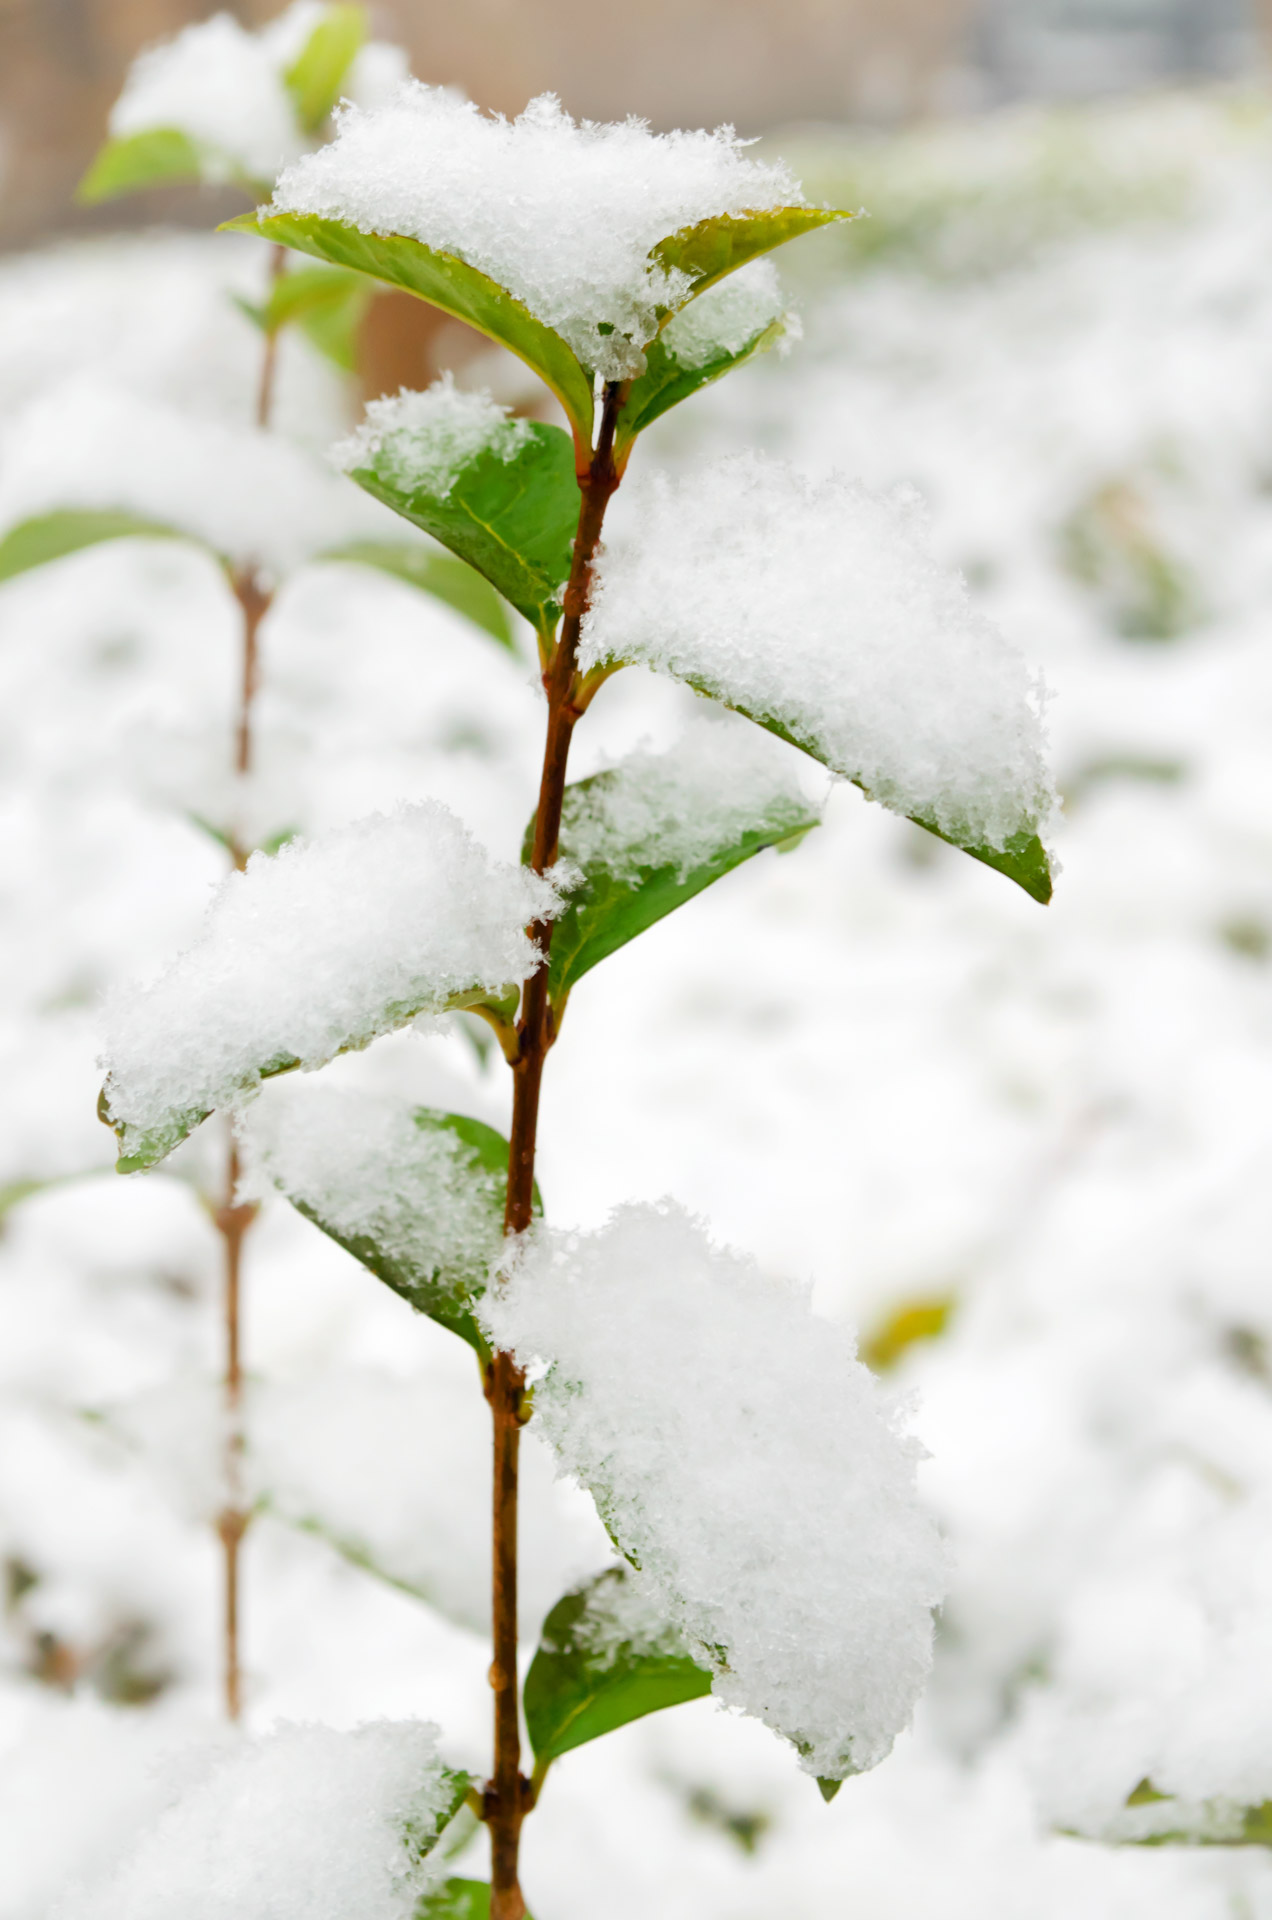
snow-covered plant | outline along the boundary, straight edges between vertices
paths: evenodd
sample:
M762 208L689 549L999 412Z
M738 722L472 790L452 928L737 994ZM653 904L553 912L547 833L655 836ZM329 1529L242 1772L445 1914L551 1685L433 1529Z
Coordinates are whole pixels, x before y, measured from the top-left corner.
M535 631L547 714L541 783L519 866L496 860L434 802L252 855L223 885L197 941L149 986L117 997L110 1011L104 1107L129 1172L155 1165L214 1111L233 1112L265 1176L382 1280L472 1348L493 1422L493 1771L471 1802L490 1832L491 1886L449 1882L417 1910L519 1918L519 1833L558 1757L643 1714L709 1692L785 1736L826 1795L887 1755L924 1682L943 1548L913 1486L917 1447L844 1331L813 1316L805 1291L763 1273L671 1203L627 1206L591 1235L547 1226L535 1178L541 1082L575 988L597 964L757 853L794 846L820 819L800 771L811 760L1047 900L1049 789L1037 688L1023 661L929 554L920 502L745 454L679 477L636 481L605 524L641 432L662 414L773 342L785 319L768 252L843 215L810 206L785 168L750 158L730 130L654 136L641 124L577 125L547 96L510 124L440 91L409 83L378 109L341 108L334 141L285 168L268 205L230 225L414 293L520 356L559 402L567 426L520 419L449 382L375 404L336 458L359 487L477 571ZM248 1107L265 1082L297 1069L310 1073L396 1029L463 1007L490 1025L512 1072L509 1138L467 1115L346 1099L338 1083ZM530 1419L597 1503L617 1561L555 1605L518 1691L518 1436ZM698 690L704 705L679 742L569 784L571 738L609 678L638 662ZM534 1768L522 1773L522 1710Z
M252 425L230 425L80 378L37 399L8 437L0 494L0 583L101 542L124 538L181 539L212 555L241 613L242 657L223 818L192 815L221 845L234 868L243 868L255 845L276 846L290 831L286 821L263 821L251 791L260 634L281 585L303 566L335 563L376 568L449 605L507 648L514 642L501 596L466 564L353 494L321 463L271 432L278 336L292 324L341 369L352 369L357 329L374 287L361 273L318 265L287 274L285 248L273 247L264 301L236 303L264 335ZM362 8L298 0L282 16L254 35L222 13L140 56L111 115L111 135L82 184L81 197L92 202L184 180L233 183L258 197L284 162L312 147L341 93L372 100L401 79L405 66L398 48L366 41ZM223 1187L203 1196L223 1242L227 1417L224 1498L218 1524L224 1550L224 1692L230 1719L241 1713L239 1555L250 1512L243 1477L241 1291L243 1244L258 1208L239 1199L239 1151L231 1138Z

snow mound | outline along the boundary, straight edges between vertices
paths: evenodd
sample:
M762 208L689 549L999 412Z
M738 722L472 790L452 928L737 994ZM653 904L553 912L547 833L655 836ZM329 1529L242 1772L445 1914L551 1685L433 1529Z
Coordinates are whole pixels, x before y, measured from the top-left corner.
M294 841L272 857L259 852L214 895L200 938L148 988L118 993L108 1009L106 1055L112 1120L125 1127L124 1142L188 1128L197 1116L241 1099L268 1073L292 1062L310 1070L405 1023L415 1013L440 1013L456 995L520 985L539 964L539 952L523 931L528 922L558 910L552 884L520 867L493 862L447 809L429 800L368 817L311 842Z
M383 479L405 492L423 488L444 499L465 467L485 450L494 452L507 463L531 437L529 422L509 417L509 409L494 402L488 393L464 392L456 388L449 371L422 393L402 388L397 395L370 401L361 425L331 450L332 463L346 474L369 466Z
M681 1209L667 1204L623 1207L594 1234L534 1233L525 1240L505 1284L483 1304L492 1335L525 1365L544 1370L535 1387L535 1411L563 1469L588 1485L610 1530L642 1573L652 1598L714 1672L716 1697L759 1718L794 1743L808 1772L837 1779L880 1762L907 1721L931 1661L932 1610L943 1590L944 1554L936 1529L915 1498L917 1443L905 1437L846 1329L813 1317L805 1290L763 1276L749 1259L712 1245L702 1227Z
M636 479L619 531L601 556L579 657L586 668L608 659L634 661L667 672L783 728L893 811L923 818L957 841L1001 848L1012 835L1046 820L1052 807L1037 683L1017 650L973 607L962 579L939 566L928 549L923 503L911 488L880 495L842 476L811 481L782 462L743 453L680 478Z
M611 380L641 372L641 349L657 332L659 306L676 305L690 290L688 276L651 267L650 250L669 235L713 216L808 204L785 166L749 160L732 128L655 135L635 118L617 124L575 123L552 94L537 97L515 121L489 116L447 91L410 81L380 110L344 109L331 145L290 165L277 184L270 211L315 215L344 222L365 232L403 235L458 257L512 292L537 318L564 337L586 367Z

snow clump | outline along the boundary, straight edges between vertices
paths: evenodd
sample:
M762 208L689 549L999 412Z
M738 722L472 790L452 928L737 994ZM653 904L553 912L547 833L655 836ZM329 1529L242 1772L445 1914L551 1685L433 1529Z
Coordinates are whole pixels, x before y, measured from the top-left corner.
M621 530L601 554L579 654L584 669L611 659L639 662L676 676L762 720L774 721L834 770L898 813L921 817L958 842L1001 848L1010 837L1045 821L1054 802L1045 757L1038 683L1015 648L972 606L962 579L940 567L929 552L923 504L909 487L882 496L840 475L812 481L781 462L743 453L679 479L637 480Z
M784 292L776 269L768 259L756 259L712 287L684 308L668 323L661 336L662 344L682 368L696 370L721 354L737 355L774 322L785 319L787 332L799 329L794 316L786 313Z
M655 135L636 118L615 124L575 123L552 94L538 96L515 121L490 116L449 92L411 80L377 111L342 109L334 142L288 167L278 182L269 211L313 215L343 222L367 233L403 235L458 258L489 276L568 342L585 367L611 381L643 371L642 348L658 330L660 308L679 305L692 291L689 275L652 266L648 255L660 241L707 218L809 204L784 165L750 160L732 128Z
M300 0L258 33L249 32L228 13L219 13L140 53L109 116L109 131L116 140L158 130L182 131L199 147L202 176L207 181L243 180L265 184L309 146L285 78L328 9L316 0ZM384 43L371 43L356 55L342 90L370 107L401 83L407 68L402 50Z
M421 1896L445 1875L446 1861L434 1853L419 1857L419 1839L430 1838L449 1813L454 1792L436 1748L438 1729L427 1722L382 1722L345 1732L315 1725L284 1726L261 1741L231 1745L146 1828L132 1853L103 1881L79 1889L57 1907L55 1920L170 1920L176 1910L187 1920L348 1920L409 1920Z
M12 423L0 445L0 534L38 514L75 509L126 513L203 542L238 567L277 580L329 547L360 539L403 537L403 522L280 436L201 417L82 376L39 397Z
M108 1009L106 1057L111 1123L123 1128L124 1152L170 1150L201 1117L252 1092L263 1076L296 1065L310 1071L421 1014L440 1014L455 997L519 986L541 961L524 928L559 909L553 884L524 868L492 861L453 815L436 801L424 801L356 822L312 842L293 841L272 857L258 852L217 890L199 938L146 989L118 992Z
M835 1780L879 1763L907 1722L931 1661L932 1615L943 1589L944 1553L936 1528L915 1497L916 1442L904 1435L847 1329L813 1316L805 1290L770 1279L740 1254L712 1246L702 1226L675 1205L621 1207L598 1232L572 1235L536 1230L524 1239L506 1280L482 1305L493 1338L538 1372L534 1409L563 1469L591 1489L606 1524L641 1574L655 1603L684 1633L694 1657L713 1670L716 1697L755 1716L793 1742L807 1771Z
M480 1164L473 1149L447 1128L417 1124L417 1103L357 1089L312 1084L279 1086L254 1113L250 1135L257 1168L295 1203L318 1214L324 1227L346 1238L369 1237L384 1255L423 1270L444 1270L457 1276L457 1306L466 1305L469 1291L480 1286L501 1248L505 1178Z
M371 401L357 430L332 448L330 458L339 470L348 473L368 467L380 478L406 493L424 489L436 497L446 498L464 467L487 450L508 463L532 436L529 422L509 417L509 409L493 401L488 393L460 391L447 371L424 392L401 389L397 395Z
M566 790L561 836L562 856L585 870L599 864L617 879L634 882L647 867L673 867L680 881L733 846L749 831L798 833L816 823L821 809L808 800L800 783L797 755L759 728L703 704L703 713L693 716L671 748L661 753L639 748L615 767Z

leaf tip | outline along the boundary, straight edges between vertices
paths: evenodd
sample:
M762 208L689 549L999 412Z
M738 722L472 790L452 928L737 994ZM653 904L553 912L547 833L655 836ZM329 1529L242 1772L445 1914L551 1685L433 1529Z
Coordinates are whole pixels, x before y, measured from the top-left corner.
M835 1798L843 1784L842 1779L817 1776L817 1785L824 1802L829 1803Z

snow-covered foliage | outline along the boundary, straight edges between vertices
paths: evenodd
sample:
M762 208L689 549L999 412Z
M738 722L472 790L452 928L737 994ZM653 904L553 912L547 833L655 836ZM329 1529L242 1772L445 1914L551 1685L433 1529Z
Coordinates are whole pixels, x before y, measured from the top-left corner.
M925 510L913 488L898 487L883 496L841 476L810 482L785 462L740 453L675 479L636 477L616 513L585 626L582 661L629 660L670 672L759 718L773 721L892 810L929 820L953 839L996 847L1048 817L1052 805L1036 687L1022 657L972 603L961 580L939 566L929 550Z
M217 891L199 938L150 985L117 993L108 1015L106 1047L110 1113L129 1153L150 1138L169 1149L206 1113L240 1100L270 1074L295 1065L310 1071L422 1014L438 1014L462 996L505 992L529 976L539 959L524 930L527 922L558 910L555 889L526 869L493 864L456 818L436 803L422 803L361 821L314 842L292 841L273 856L258 852Z
M166 1920L175 1904L193 1920L345 1920L354 1910L372 1920L409 1920L421 1896L445 1874L443 1860L419 1849L448 1814L454 1794L437 1750L437 1728L426 1723L381 1721L347 1733L320 1726L283 1727L257 1743L231 1743L174 1791L171 1801L105 1882L86 1887L58 1904L56 1920Z
M713 1246L700 1225L675 1206L625 1208L595 1235L537 1232L483 1308L493 1336L541 1372L534 1404L562 1468L588 1486L609 1529L715 1677L717 1697L758 1717L795 1743L807 1772L835 1780L878 1764L909 1718L930 1662L932 1611L943 1591L943 1554L935 1529L914 1496L915 1444L905 1439L846 1330L815 1319L802 1292L764 1275L746 1258Z
M599 1883L614 1920L864 1910L903 1920L1232 1920L1272 1906L1266 1848L1110 1848L1054 1832L1173 1831L1268 1794L1263 1745L1272 1657L1264 1532L1272 1438L1265 1176L1272 1140L1268 418L1272 418L1272 114L1254 94L1000 120L869 145L869 174L844 185L832 147L816 195L871 207L846 288L828 276L800 289L809 342L667 417L652 453L679 472L757 442L813 472L855 471L878 493L909 477L931 505L933 549L1057 689L1049 717L1066 805L1063 887L1046 915L995 878L840 789L797 859L760 859L595 972L555 1050L542 1179L553 1217L592 1230L621 1200L673 1190L767 1270L814 1275L817 1312L874 1329L913 1299L954 1299L944 1334L906 1349L892 1378L919 1401L920 1485L951 1541L952 1577L925 1702L889 1760L825 1805L767 1729L702 1702L654 1716L559 1763L526 1838L530 1910L592 1920ZM210 1538L167 1499L165 1439L120 1439L125 1403L217 1369L217 1244L187 1176L211 1129L146 1182L99 1173L9 1204L0 1246L0 1520L9 1602L0 1623L0 1912L46 1920L75 1879L100 1889L156 1822L215 1699L216 1571ZM97 997L195 941L224 853L188 821L225 756L238 639L217 570L180 547L120 543L0 588L2 1182L109 1167L112 1139L92 1118ZM422 1582L414 1531L444 1525L432 1461L459 1482L469 1435L446 1453L445 1407L475 1400L473 1357L276 1200L252 1233L248 1366L262 1393L278 1500L254 1521L244 1554L251 1724L432 1716L453 1752L483 1752L489 1644L331 1547L361 1517L355 1548ZM526 673L428 602L366 572L332 569L299 578L265 628L260 732L262 825L322 832L405 800L440 799L510 861L536 797ZM150 235L0 263L0 418L78 367L157 399L248 417L255 336L216 293L257 286L248 242ZM496 1078L459 1033L389 1037L323 1074L507 1125ZM669 745L695 703L673 682L631 672L602 689L575 776ZM282 420L325 443L343 430L338 397L285 342ZM1164 580L1187 587L1175 639L1127 639L1127 581L1148 605ZM380 1445L338 1473L346 1396L363 1434L381 1404ZM1075 515L1122 570L1073 566ZM537 1579L548 1602L589 1565L567 1551Z
M658 330L658 308L679 305L692 287L688 274L652 265L649 252L663 239L713 216L807 204L786 167L749 158L732 129L655 135L635 119L612 125L573 121L553 95L540 95L514 122L489 116L450 91L408 82L386 106L342 111L333 143L289 167L278 182L269 210L321 215L375 234L398 233L459 257L509 290L537 317L565 338L585 365L610 380L641 371L641 349Z
M296 0L292 6L258 32L250 32L228 13L217 13L140 54L110 115L110 131L117 139L157 130L180 130L200 148L204 177L210 180L231 178L266 183L309 145L285 79L327 10L320 0ZM373 42L359 51L341 92L370 108L392 92L405 76L405 59L399 48Z
M402 522L358 490L344 486L327 466L284 438L246 426L235 427L83 375L36 397L4 430L0 478L0 535L29 517L64 509L115 510L190 535L236 566L256 571L273 584L324 549L360 539L411 539Z
M721 352L737 354L759 333L784 317L789 331L792 323L785 310L785 297L775 266L767 259L753 261L715 285L676 314L663 330L661 342L683 368L698 368Z
M406 490L423 487L444 498L463 468L483 452L491 451L507 462L528 441L530 430L527 422L510 418L508 409L493 402L488 395L457 390L449 372L422 393L403 389L397 396L371 401L357 430L332 449L331 459L345 473L368 466L397 487Z

